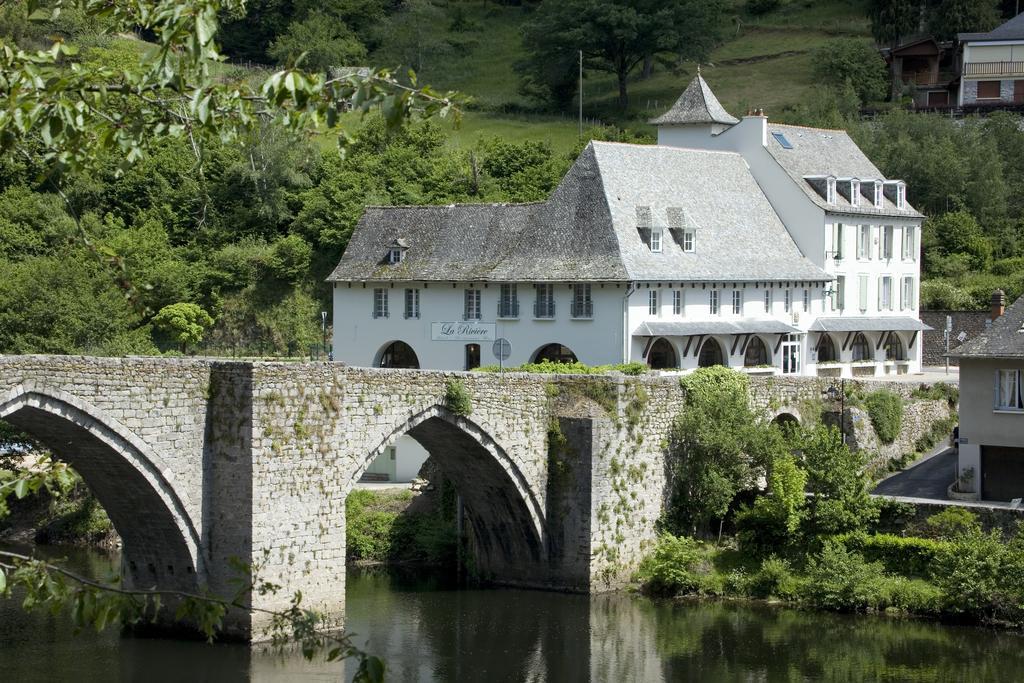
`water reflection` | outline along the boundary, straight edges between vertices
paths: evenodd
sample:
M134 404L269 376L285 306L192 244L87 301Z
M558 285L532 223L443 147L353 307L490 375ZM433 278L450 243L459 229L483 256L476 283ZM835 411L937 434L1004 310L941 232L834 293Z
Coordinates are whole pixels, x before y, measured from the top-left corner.
M592 597L514 590L461 589L437 578L352 571L348 583L348 624L358 643L386 659L389 680L400 681L737 681L1019 681L1024 667L1023 640L1019 635L896 619L832 615L737 603L658 603L622 594ZM16 605L0 602L0 679L15 681L336 681L352 677L352 668L339 663L306 662L297 654L280 655L238 646L127 638L111 633L74 635L68 621L61 616L24 614ZM62 553L77 567L99 577L116 567L116 558L93 552Z

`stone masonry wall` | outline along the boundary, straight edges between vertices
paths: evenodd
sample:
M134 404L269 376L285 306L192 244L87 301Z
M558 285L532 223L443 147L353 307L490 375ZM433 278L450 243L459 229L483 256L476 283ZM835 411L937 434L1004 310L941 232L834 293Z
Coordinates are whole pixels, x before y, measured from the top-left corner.
M950 350L954 349L961 344L956 338L961 331L967 334L966 342L986 330L989 323L990 312L986 310L980 311L921 311L921 320L934 329L922 332L923 340L923 365L930 366L941 366L945 364L945 343L943 333L946 323L946 317L951 315L953 324L952 337L950 341ZM949 362L951 366L958 366L958 359L950 357Z
M348 368L334 363L259 363L153 358L107 359L72 357L0 356L0 415L35 431L59 433L62 424L76 420L99 440L89 455L111 466L94 470L91 482L105 507L118 505L117 487L104 487L104 477L144 480L157 496L133 518L122 518L143 545L148 531L170 515L192 539L197 584L224 589L231 578L227 558L240 557L257 565L261 577L287 587L280 595L252 596L253 607L282 608L295 588L303 591L304 603L342 617L345 591L345 497L373 459L406 433L424 444L463 496L482 573L498 581L590 591L617 587L627 581L655 540L668 482L666 453L672 423L684 398L677 376L589 376L431 372ZM796 377L751 377L751 401L770 418L788 412L802 421L818 418L825 407L824 392L839 380ZM949 409L942 402L912 401L904 413L905 436L889 449L900 454ZM180 563L139 555L157 584L180 580ZM471 396L471 413L460 416L447 403L448 384L460 382ZM882 387L909 398L917 383L846 380L866 392ZM849 420L856 443L875 448L859 420ZM259 621L238 628L260 628Z

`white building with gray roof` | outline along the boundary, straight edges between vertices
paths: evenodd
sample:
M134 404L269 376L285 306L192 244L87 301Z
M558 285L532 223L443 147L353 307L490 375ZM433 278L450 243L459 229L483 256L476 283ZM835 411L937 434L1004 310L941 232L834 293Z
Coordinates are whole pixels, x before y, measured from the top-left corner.
M764 374L878 375L917 372L921 357L918 315L920 214L907 203L904 183L885 178L845 133L769 124L764 116L731 117L699 74L672 108L658 119L659 145L593 142L586 148L548 200L536 203L367 208L334 272L334 358L354 365L464 369L495 363L493 340L509 340L507 366L542 360L577 360L590 365L640 361L663 371L685 371L704 365L722 364Z
M905 182L886 178L844 131L773 124L759 111L727 125L726 112L699 73L670 111L651 122L658 126L658 146L731 151L740 154L749 166L751 174L786 227L804 257L829 274L825 308L807 328L810 337L804 369L822 375L871 375L911 373L920 369L922 324L918 316L920 284L920 233L923 216L907 202Z

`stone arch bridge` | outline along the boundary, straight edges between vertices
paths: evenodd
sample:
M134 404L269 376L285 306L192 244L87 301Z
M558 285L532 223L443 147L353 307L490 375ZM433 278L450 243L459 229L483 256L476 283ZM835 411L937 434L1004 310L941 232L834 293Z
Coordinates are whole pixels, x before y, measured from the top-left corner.
M498 582L581 591L612 589L627 580L655 536L666 488L665 455L671 423L680 406L681 392L676 377L506 375L346 368L338 364L235 362L204 359L100 358L61 356L0 356L0 417L36 437L83 474L124 540L122 574L127 586L234 593L229 557L259 565L261 577L287 587L289 594L245 596L251 608L285 607L292 590L302 590L305 603L341 617L345 592L345 497L373 459L406 433L429 450L463 497L478 568L484 577ZM793 412L803 394L821 393L819 386L791 380L754 390L755 398L778 413ZM471 413L454 413L446 394L453 379L462 383L471 396ZM259 620L247 611L231 615L229 629L243 637L258 633Z

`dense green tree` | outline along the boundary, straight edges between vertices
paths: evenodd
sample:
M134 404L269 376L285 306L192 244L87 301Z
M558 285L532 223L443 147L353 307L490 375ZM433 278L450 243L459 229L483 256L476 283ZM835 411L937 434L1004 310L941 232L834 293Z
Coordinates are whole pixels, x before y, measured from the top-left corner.
M830 41L814 52L814 74L818 82L842 87L848 82L857 94L862 104L883 99L887 93L887 66L875 47L869 43L858 39L847 38Z
M196 304L184 302L180 302L163 307L152 320L154 327L168 334L181 346L182 353L187 351L188 346L194 346L202 342L204 331L214 323L213 319L206 311Z
M968 257L970 269L981 271L986 270L991 263L992 247L975 218L968 211L957 211L944 214L928 222L926 229L935 236L930 240L934 245L933 250L942 256L960 255Z
M279 64L290 64L302 57L302 64L305 68L326 73L333 67L360 65L365 63L367 54L366 49L355 34L343 22L321 11L314 11L301 20L291 22L285 31L274 39L268 49L268 55Z
M547 91L557 106L566 106L571 91L567 86L574 78L578 51L582 50L586 69L607 72L615 75L618 86L618 105L624 111L628 105L628 79L644 60L655 54L670 54L678 60L705 59L719 39L722 6L719 0L626 1L622 0L543 0L533 18L523 26L523 38L528 58L517 66L528 86L536 92Z
M879 44L894 49L905 38L920 30L921 26L921 0L868 0L866 8L871 24L872 35ZM890 71L890 81L891 93L894 99L901 89L902 85L893 67Z
M804 534L808 536L828 535L864 529L866 525L877 519L879 509L869 495L868 486L869 481L865 472L868 452L851 449L844 442L838 428L821 426L800 432L796 449L802 454L801 464L807 475L807 491L810 495L801 522Z
M999 0L937 0L927 13L927 26L930 33L940 40L953 40L960 32L975 32L988 31L1001 23Z

